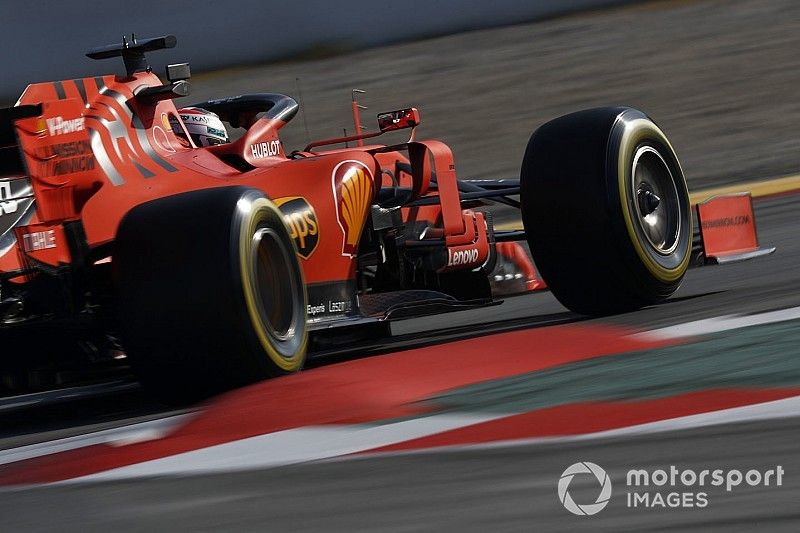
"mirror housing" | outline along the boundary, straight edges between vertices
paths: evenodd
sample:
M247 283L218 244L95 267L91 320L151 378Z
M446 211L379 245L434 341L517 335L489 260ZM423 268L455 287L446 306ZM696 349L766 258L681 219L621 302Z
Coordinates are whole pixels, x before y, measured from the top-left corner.
M377 114L378 125L381 132L385 132L416 127L421 121L419 111L414 107Z

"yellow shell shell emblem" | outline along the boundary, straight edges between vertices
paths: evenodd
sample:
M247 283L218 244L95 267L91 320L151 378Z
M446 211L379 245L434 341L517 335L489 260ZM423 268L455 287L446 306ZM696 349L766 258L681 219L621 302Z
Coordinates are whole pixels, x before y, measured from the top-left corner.
M173 131L172 126L170 123L168 115L165 113L161 113L161 122L164 129L169 132Z
M333 173L333 186L336 202L336 207L338 222L343 231L343 240L342 255L351 256L355 254L368 213L373 194L373 178L368 168L358 161L345 161L337 166Z

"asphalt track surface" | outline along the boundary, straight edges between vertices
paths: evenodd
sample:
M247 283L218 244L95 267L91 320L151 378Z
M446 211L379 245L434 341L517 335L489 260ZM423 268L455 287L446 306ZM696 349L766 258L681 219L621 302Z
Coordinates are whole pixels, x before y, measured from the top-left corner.
M0 494L4 526L9 530L76 531L229 531L233 530L284 531L634 531L679 529L696 530L797 530L800 479L795 474L800 466L796 441L800 420L789 419L777 422L740 424L639 437L564 444L507 447L328 462L222 475L150 479L37 489ZM728 494L719 489L709 490L709 506L704 509L629 509L619 496L597 516L579 517L568 514L558 502L555 486L565 466L583 460L602 465L616 481L632 466L651 470L678 463L682 469L749 468L769 469L782 464L788 474L782 487L740 487Z
M439 530L510 531L533 530L754 529L797 530L800 493L799 417L776 421L733 424L635 437L403 455L312 463L260 471L177 478L157 478L0 491L0 516L5 530L79 531L137 530ZM370 89L387 106L421 103L432 136L456 130L455 152L483 174L498 176L516 172L510 153L523 151L524 138L510 145L501 141L522 133L523 126L577 108L619 100L617 94L654 114L673 138L693 187L795 172L800 168L800 137L796 125L800 102L795 96L800 15L794 2L678 2L456 36L300 65L304 94L320 130L347 121L347 91L354 86ZM754 313L800 305L800 249L796 227L800 196L757 201L756 211L762 244L778 246L777 254L754 262L692 270L675 296L662 305L602 320L643 330L733 313ZM631 510L618 498L598 516L583 519L569 515L556 499L556 482L565 466L577 461L594 461L618 478L630 467L653 468L679 463L685 468L768 468L781 463L788 473L781 488L742 488L730 494L712 492L709 509ZM173 415L133 389L95 399L82 399L0 415L0 449ZM409 340L431 330L451 329L449 335L432 334L428 343L475 333L476 325L528 327L587 320L566 311L547 293L512 298L497 307L398 323L393 331ZM283 65L245 72L250 88L239 79L205 77L210 97L260 88L294 93L294 65ZM462 100L463 84L435 78L442 70L478 81ZM500 124L488 138L475 138L475 128L489 119ZM532 61L520 42L548 47ZM487 97L499 92L498 105L488 105ZM418 71L415 76L403 75L402 68ZM609 59L624 52L622 61Z
M555 444L518 445L480 449L427 452L352 460L337 460L245 472L185 477L165 477L0 491L0 515L9 530L71 530L92 531L157 529L178 530L381 530L392 531L429 530L501 531L582 529L603 530L677 528L760 528L796 530L800 492L800 458L796 440L800 417L774 421L733 424L639 436ZM778 253L758 261L692 270L673 299L648 309L604 320L644 330L732 313L752 313L800 305L798 261L800 252L794 225L800 197L788 196L756 203L762 243L778 246ZM711 503L707 509L629 509L619 496L599 516L578 518L566 513L556 498L556 482L565 466L578 461L590 461L603 465L615 479L623 479L627 468L659 468L678 463L683 468L771 468L780 463L788 473L782 487L742 487L729 494L719 490L708 492ZM50 432L4 439L3 448L26 442L88 431L80 425L106 417L105 428L172 414L146 403L135 390L100 400L84 400L50 408L56 412L18 412L15 419L36 418L41 425L67 426ZM428 330L502 321L525 321L530 326L585 320L564 310L548 292L510 299L492 310L462 312L402 323L396 328L399 335L415 334Z

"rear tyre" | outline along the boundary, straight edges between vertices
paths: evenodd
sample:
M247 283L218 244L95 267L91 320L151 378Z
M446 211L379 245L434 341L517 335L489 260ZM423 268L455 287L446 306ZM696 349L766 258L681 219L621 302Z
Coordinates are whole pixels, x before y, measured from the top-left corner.
M170 403L192 401L259 380L299 370L305 361L307 341L306 292L296 250L277 207L256 190L239 187L228 187L186 193L142 204L129 212L119 226L113 259L120 325L124 347L143 385Z
M678 288L689 265L691 248L692 226L689 198L684 176L675 153L664 133L642 112L629 108L599 108L566 115L541 126L531 137L523 161L521 175L521 197L523 222L536 266L556 298L569 309L586 315L601 315L630 311L665 299Z

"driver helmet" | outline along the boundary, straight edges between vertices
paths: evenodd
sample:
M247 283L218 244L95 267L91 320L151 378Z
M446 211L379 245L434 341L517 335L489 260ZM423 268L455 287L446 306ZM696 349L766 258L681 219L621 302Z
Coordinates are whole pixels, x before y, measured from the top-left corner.
M188 107L177 110L180 118L193 141L195 146L203 147L229 143L228 134L224 125L217 114L198 107ZM180 125L174 115L170 115L170 120L174 133L181 138L185 138L184 131Z

